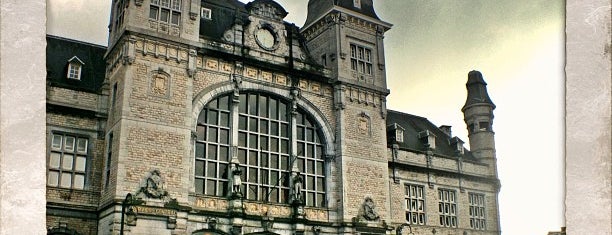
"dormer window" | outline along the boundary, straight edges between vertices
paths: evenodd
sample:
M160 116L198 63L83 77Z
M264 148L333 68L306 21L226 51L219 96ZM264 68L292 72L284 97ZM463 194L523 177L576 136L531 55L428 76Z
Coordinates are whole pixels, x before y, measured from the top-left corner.
M353 0L354 6L354 7L359 8L361 8L361 1L359 0Z
M68 79L81 80L81 75L82 67L84 64L78 57L74 56L67 62L69 63L68 66L67 77Z
M212 13L211 9L206 8L202 7L201 10L201 18L204 19L210 20L212 17Z
M395 130L395 134L396 140L397 142L402 143L404 142L404 130L399 128Z
M431 132L428 130L423 131L419 132L418 137L428 149L434 149L436 148L435 139L435 135Z

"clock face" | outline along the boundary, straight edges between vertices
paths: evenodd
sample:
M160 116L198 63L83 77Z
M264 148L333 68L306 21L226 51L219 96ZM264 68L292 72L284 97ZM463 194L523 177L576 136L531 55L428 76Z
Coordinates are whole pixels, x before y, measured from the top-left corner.
M265 49L269 49L268 50L273 48L275 44L275 38L272 32L268 29L266 29L262 28L262 29L257 30L255 35L257 41L259 45Z

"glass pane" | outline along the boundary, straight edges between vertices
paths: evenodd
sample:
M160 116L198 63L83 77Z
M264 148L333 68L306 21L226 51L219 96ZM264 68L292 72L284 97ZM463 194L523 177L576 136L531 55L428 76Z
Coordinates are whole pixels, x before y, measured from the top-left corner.
M196 150L195 157L198 158L204 158L205 144L200 143L196 143Z
M209 143L208 147L207 156L208 159L216 160L217 158L217 146L215 145L210 145Z
M62 169L68 170L72 170L73 168L73 155L64 154L62 161Z
M197 160L196 162L195 169L195 175L198 176L204 176L204 161Z
M49 166L51 168L59 168L60 166L60 159L61 155L60 153L52 152L50 153Z
M217 142L217 129L215 128L208 128L208 137L207 141L212 142Z
M217 125L218 123L218 112L213 110L209 110L208 113L207 124Z
M288 140L284 139L282 140L281 141L281 153L288 154L289 152L289 144Z
M259 145L261 150L268 150L268 137L266 136L260 136L260 143Z
M238 137L238 146L242 147L246 147L247 138L247 134L242 132L239 132Z
M196 193L205 193L203 192L204 184L204 180L202 179L195 179L195 183Z
M263 96L260 96L259 99L259 116L264 117L268 117L268 110L267 101L267 97Z
M53 135L52 140L52 148L55 149L60 149L61 147L62 140L62 136L60 135Z
M308 176L306 179L306 188L309 190L314 190L315 181L313 176Z
M86 167L86 157L82 156L77 156L76 159L75 170L78 171L84 172Z
M207 180L206 183L206 194L209 195L215 195L216 191L216 186L217 188L216 181L214 180Z
M260 166L263 167L269 167L268 154L266 153L261 153L260 162Z
M260 124L259 129L260 133L262 133L267 134L268 132L268 121L266 120L260 120Z
M228 144L229 142L229 130L225 129L220 129L219 132L219 143L224 144Z
M215 162L207 162L207 174L206 172L207 177L216 178L217 178L217 167Z
M242 164L246 164L246 150L242 149L239 149L238 152L238 158L240 163ZM243 176L245 174L244 170L243 172Z
M84 189L85 176L80 174L76 174L74 180L74 188L77 189Z
M279 120L283 121L287 121L287 109L286 105L282 102L279 102L279 108L278 106L279 116Z
M198 140L205 140L205 133L206 127L198 125L196 128L196 136Z
M65 139L65 150L68 151L72 151L74 150L75 138L70 136L66 136Z
M219 152L218 157L219 157L219 161L222 161L227 162L229 158L229 147L224 146L220 146L219 148Z
M228 179L228 164L223 164L219 163L218 171L219 173L219 178L222 179Z
M229 110L229 96L225 96L218 99L218 109L223 110Z
M270 141L270 151L277 152L279 152L279 142L278 144L279 139L277 138L271 138Z
M271 122L270 125L270 134L272 135L279 136L279 123L277 122Z
M49 171L48 177L48 181L47 184L51 186L57 186L58 184L59 177L59 173L54 171Z
M278 169L279 169L279 162L278 155L276 154L272 154L271 157L270 161L271 163L271 168Z
M247 95L245 94L240 94L239 99L239 112L242 113L246 113L247 111Z
M255 151L250 151L249 154L249 160L248 164L251 166L258 166L258 161L257 152Z
M281 137L289 138L287 137L289 137L288 133L289 127L288 129L288 124L284 123L282 123L281 126Z
M250 134L249 137L249 148L256 149L258 149L257 142L258 139L256 134Z
M257 132L258 130L258 122L256 118L249 118L249 130L253 132Z
M167 23L169 19L169 14L170 14L169 10L165 9L161 9L160 20L161 22L165 22Z
M277 104L277 100L275 99L271 99L269 100L270 112L270 118L273 119L278 119L278 113Z
M79 138L77 144L77 151L80 153L87 153L87 144L88 140L87 139Z
M225 112L221 112L220 115L219 125L225 127L229 127L230 117L229 113Z
M72 179L72 175L69 173L62 173L61 175L60 186L66 188L70 188Z
M150 19L157 20L158 18L158 14L159 8L155 6L151 6L150 8L149 17Z
M307 164L306 172L310 174L314 174L315 172L315 165L314 160L309 160L308 159Z
M180 13L176 12L172 12L172 16L171 21L172 24L178 25L180 20Z
M250 94L249 97L248 101L249 105L249 114L256 115L257 109L257 96L253 94Z
M240 115L239 118L239 130L247 130L247 117L245 116Z
M324 163L320 161L317 161L316 164L316 174L320 175L324 175Z

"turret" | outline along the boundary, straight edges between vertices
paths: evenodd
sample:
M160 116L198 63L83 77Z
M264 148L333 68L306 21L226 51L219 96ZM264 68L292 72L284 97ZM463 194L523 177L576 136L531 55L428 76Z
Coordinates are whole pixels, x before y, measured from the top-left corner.
M384 93L386 92L386 81L383 38L386 31L390 29L392 25L379 19L373 7L373 0L309 0L307 18L302 31L310 51L314 58L318 59L321 65L333 72L333 77L339 81L378 90Z
M486 89L487 84L484 80L482 74L477 71L471 71L468 75L468 79L466 86L468 93L465 105L462 109L464 116L464 120L468 129L468 134L471 152L484 163L489 164L491 170L489 174L497 176L496 163L495 148L494 133L492 127L494 117L493 112L496 106L491 100Z

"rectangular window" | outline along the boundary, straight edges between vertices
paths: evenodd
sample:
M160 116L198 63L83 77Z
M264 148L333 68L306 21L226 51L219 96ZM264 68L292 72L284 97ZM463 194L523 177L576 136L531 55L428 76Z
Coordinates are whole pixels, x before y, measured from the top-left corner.
M163 23L175 25L179 25L181 17L181 0L157 0L155 1L151 1L149 16L149 19Z
M407 223L412 224L423 225L426 223L425 214L425 199L424 186L420 185L405 184L405 213L406 217L405 218Z
M480 230L486 230L486 226L485 203L485 195L477 193L468 193L469 201L469 208L470 224L470 228Z
M201 10L201 17L202 19L206 19L210 20L212 18L212 14L211 9L206 8L202 7Z
M105 171L105 189L107 189L110 181L111 164L112 156L112 151L113 137L113 133L110 133L108 138L107 147L107 155Z
M361 1L359 0L353 0L354 6L354 7L359 8L361 8Z
M71 79L80 80L81 68L82 67L80 63L76 62L73 62L69 63L68 73L67 78Z
M324 55L321 55L321 63L323 66L327 66L327 59L326 54L322 54Z
M125 0L117 0L115 6L115 16L114 27L115 31L120 30L118 29L122 26L124 19L125 8L126 8L128 4L127 2L129 1Z
M404 131L401 129L396 129L395 133L396 137L396 141L400 143L404 142Z
M117 84L116 82L113 86L112 92L111 103L111 110L115 108L116 103L117 89Z
M444 189L438 189L439 197L439 217L440 225L446 227L452 227L457 228L457 208L456 195L456 191L452 190Z
M51 140L51 144L48 162L48 170L47 185L55 187L74 189L85 189L85 183L88 148L88 138L58 133L54 133Z
M351 66L351 70L363 74L372 75L373 71L372 70L372 62L371 64L372 57L372 53L370 49L360 46L354 44L350 44Z

